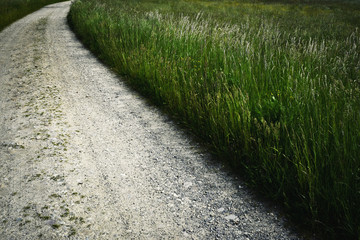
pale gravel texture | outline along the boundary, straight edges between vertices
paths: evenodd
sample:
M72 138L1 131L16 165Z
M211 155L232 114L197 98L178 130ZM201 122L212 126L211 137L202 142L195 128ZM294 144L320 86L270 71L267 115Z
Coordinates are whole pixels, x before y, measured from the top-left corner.
M284 227L284 220L274 211L255 199L239 180L229 174L223 167L192 140L178 129L173 122L125 86L123 82L100 63L84 48L67 26L66 17L71 2L66 2L48 6L18 21L0 33L0 234L0 239L188 239L298 239L297 235Z

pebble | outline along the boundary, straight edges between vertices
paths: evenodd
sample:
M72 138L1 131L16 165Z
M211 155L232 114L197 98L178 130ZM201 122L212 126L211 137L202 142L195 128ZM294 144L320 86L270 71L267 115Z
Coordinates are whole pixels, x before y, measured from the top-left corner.
M185 188L188 188L192 186L192 182L185 182L184 185Z
M55 225L56 223L56 221L51 219L52 220L48 220L46 223L46 224L51 225Z
M232 214L225 217L225 219L229 221L235 221L233 222L239 221L239 219L236 215Z
M222 206L221 208L217 209L217 212L221 213L225 210Z
M189 237L190 235L186 232L184 231L183 233L184 237Z

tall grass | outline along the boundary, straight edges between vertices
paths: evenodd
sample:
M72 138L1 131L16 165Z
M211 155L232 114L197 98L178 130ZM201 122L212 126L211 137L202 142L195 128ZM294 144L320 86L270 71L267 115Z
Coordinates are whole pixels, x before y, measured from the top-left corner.
M0 31L15 21L25 16L30 13L35 11L46 5L58 2L64 1L66 0L0 0Z
M250 184L261 187L261 191L284 205L293 218L300 222L309 222L312 229L316 229L328 238L360 238L360 36L359 27L360 7L356 4L311 4L255 3L234 1L168 0L138 0L134 1L112 0L78 0L72 5L69 20L73 28L86 45L115 70L128 77L131 84L160 104L165 104L168 111L184 120L198 135L211 144L218 154L246 175Z

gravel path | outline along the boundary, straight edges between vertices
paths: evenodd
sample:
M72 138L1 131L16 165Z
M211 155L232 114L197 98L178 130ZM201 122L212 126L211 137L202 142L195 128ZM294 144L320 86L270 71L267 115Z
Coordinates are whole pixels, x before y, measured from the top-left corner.
M298 239L297 235L284 227L285 220L256 200L240 181L227 172L202 149L180 130L167 118L138 95L127 88L122 81L95 59L81 44L67 26L66 17L71 2L66 2L48 6L18 21L0 33L0 239L226 239Z

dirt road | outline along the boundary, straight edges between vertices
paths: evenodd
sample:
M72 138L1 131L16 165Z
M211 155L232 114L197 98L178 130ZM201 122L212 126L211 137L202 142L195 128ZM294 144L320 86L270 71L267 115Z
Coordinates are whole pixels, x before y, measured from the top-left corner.
M296 235L285 228L283 219L254 199L241 182L229 174L192 140L181 132L169 119L125 86L123 82L100 63L84 48L67 26L66 19L70 4L66 2L48 6L15 23L0 33L0 239L174 239L297 239Z

